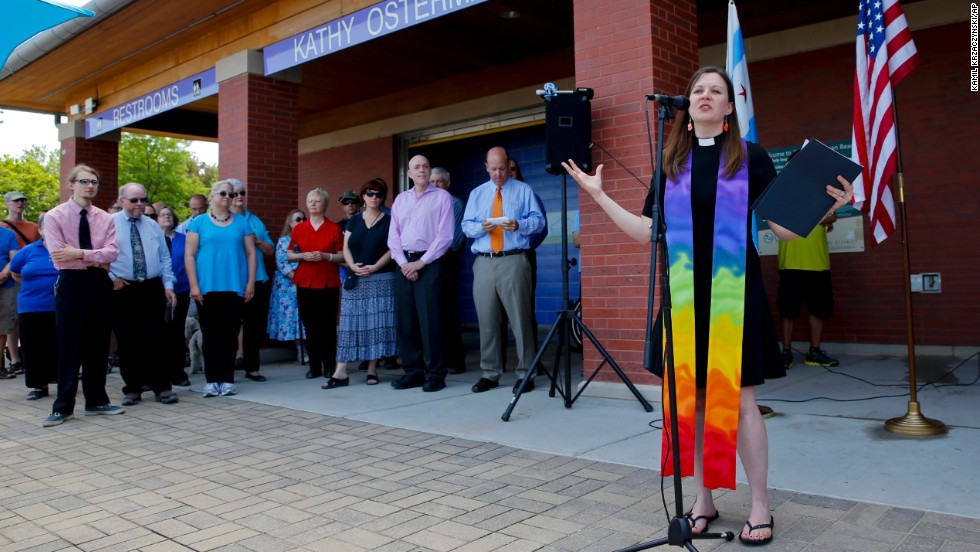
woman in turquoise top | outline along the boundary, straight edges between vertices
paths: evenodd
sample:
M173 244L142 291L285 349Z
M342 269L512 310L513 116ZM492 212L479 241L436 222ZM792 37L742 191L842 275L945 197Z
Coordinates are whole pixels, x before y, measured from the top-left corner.
M245 217L231 212L230 207L235 194L233 185L223 179L214 185L211 192L211 209L208 215L195 217L188 226L185 255L185 265L190 286L190 295L199 305L199 315L204 342L206 384L204 390L205 397L234 395L237 391L234 381L234 365L237 348L237 339L244 303L251 300L254 294L256 271L256 258L254 235Z

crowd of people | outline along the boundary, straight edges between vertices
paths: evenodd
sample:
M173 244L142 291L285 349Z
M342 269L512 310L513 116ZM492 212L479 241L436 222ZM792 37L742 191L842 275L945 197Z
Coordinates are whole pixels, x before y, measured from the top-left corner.
M528 185L513 176L520 171L503 148L492 148L485 159L489 179L465 203L449 193L449 170L432 167L424 156L414 156L407 167L412 186L386 207L390 186L377 177L339 196L345 215L337 223L326 218L329 194L319 187L308 192L305 207L290 211L275 241L261 219L247 209L246 184L234 178L215 182L208 195L196 194L188 198L189 219L182 221L174 207L151 199L141 183L123 184L108 211L94 205L101 183L96 169L80 164L67 176L71 197L33 223L22 219L27 197L13 190L4 196L9 215L0 227L0 291L0 347L7 346L9 365L0 362L0 377L10 379L25 373L29 401L46 397L57 382L56 398L44 427L56 426L73 417L79 380L85 400L84 414L114 415L140 403L148 392L163 405L180 402L174 387L190 387L188 342L199 331L201 347L193 366L204 365L203 397L236 395L235 374L262 383L259 348L266 338L295 344L297 361L308 366L306 378L323 378L323 390L349 386L352 365L366 372L365 385L380 384L379 364L402 365L404 374L390 383L397 390L421 387L426 393L444 389L447 374L466 371L465 353L454 298L460 272L460 256L469 238L476 257L474 291L480 323L480 380L471 390L478 393L497 386L503 367L509 320L518 344L518 376L531 378L524 391L533 389L533 374L526 365L534 354L533 263L529 255L548 231L543 207ZM104 385L115 363L123 381L121 405L111 405ZM56 334L59 348L45 347L41 336Z

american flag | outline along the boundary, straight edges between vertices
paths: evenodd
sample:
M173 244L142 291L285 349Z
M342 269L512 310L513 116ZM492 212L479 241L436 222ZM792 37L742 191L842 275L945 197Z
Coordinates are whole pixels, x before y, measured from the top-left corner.
M860 0L856 41L856 63L852 141L852 158L866 168L854 183L855 205L869 215L875 244L879 244L894 231L896 221L895 204L890 182L897 168L897 140L892 90L917 64L919 59L905 17L898 0Z

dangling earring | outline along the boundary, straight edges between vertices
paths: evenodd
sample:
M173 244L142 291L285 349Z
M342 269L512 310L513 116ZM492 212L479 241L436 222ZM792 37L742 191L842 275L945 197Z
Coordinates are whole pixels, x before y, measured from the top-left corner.
M723 131L728 133L729 127L727 120L727 114L724 119Z
M693 131L693 122L691 118L689 116L689 121L687 125L687 130L690 131L688 132Z

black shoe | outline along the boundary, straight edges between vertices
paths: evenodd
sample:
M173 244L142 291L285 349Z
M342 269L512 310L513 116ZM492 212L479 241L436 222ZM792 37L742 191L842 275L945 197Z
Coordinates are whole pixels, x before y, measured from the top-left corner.
M535 387L534 380L529 380L523 390L524 393L528 392L533 391ZM519 390L523 380L519 378L515 383L512 390L515 394Z
M264 382L268 379L263 375L257 372L255 373L246 373L245 376L247 379L258 382Z
M183 387L187 387L191 386L191 383L189 379L185 377L183 380L172 382L172 385L177 386Z
M321 377L321 374L314 374L312 371L308 371L305 376L306 379L315 379Z
M426 383L424 379L420 377L412 375L405 375L400 378L392 382L391 386L395 389L400 390L421 387Z
M41 398L49 396L49 391L44 388L40 389L34 389L29 392L27 396L27 400L37 400Z
M324 384L321 385L321 389L333 389L339 387L344 387L349 385L350 378L335 378L331 376L327 380Z
M378 366L379 368L387 370L398 370L402 367L399 365L397 357L384 357L379 361Z
M124 397L120 403L124 406L132 406L137 404L141 402L141 398L140 394L136 393L126 393Z
M481 378L477 383L472 386L471 390L475 393L481 393L497 387L499 386L499 382L487 379L488 378Z
M425 382L422 386L423 392L435 392L440 390L446 387L445 380L430 380Z
M171 391L165 391L155 396L156 402L167 404L174 404L180 401L177 394Z

